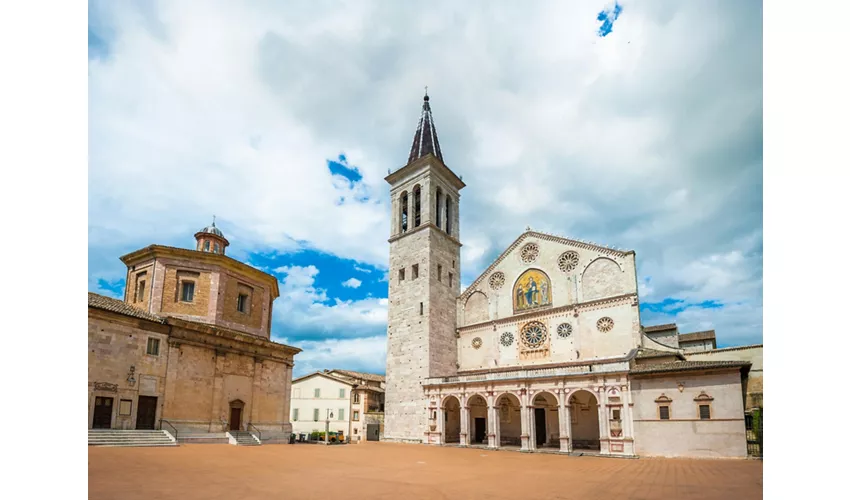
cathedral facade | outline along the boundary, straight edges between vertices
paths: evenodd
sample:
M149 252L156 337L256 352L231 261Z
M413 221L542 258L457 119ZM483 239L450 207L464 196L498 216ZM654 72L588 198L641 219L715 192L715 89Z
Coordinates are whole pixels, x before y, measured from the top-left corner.
M388 336L384 440L485 447L628 456L675 456L746 457L745 400L750 361L717 356L692 359L687 356L703 347L684 349L678 344L678 330L662 342L641 326L635 253L529 230L520 235L467 289L460 291L459 192L466 184L444 163L427 95L407 165L387 176L392 199Z

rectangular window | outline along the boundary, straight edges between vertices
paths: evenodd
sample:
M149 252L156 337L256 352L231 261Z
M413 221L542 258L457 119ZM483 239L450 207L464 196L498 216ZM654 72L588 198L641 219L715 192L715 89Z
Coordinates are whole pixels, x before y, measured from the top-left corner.
M237 300L237 310L242 313L248 313L249 309L249 298L247 294L239 294Z
M119 406L119 415L124 416L130 416L132 408L132 400L121 399Z
M710 405L699 405L699 417L701 420L705 420L710 419Z
M399 281L401 281L405 280L405 269L403 268L398 270L398 277Z
M181 289L181 301L186 302L192 302L194 297L194 282L190 281L183 281Z
M314 398L320 398L320 390L321 389L318 388L314 389Z
M423 302L420 302L420 315L423 315L424 313L424 306Z
M359 411L355 411L357 410L353 411L352 418L355 421L359 421Z
M418 264L414 264L412 267L412 279L417 279L419 275L419 266Z
M319 419L319 409L314 409L313 413L313 417L314 421L318 421Z
M293 416L292 420L294 421L298 421L299 415L299 410L298 408L294 408L293 411Z
M448 273L448 278L449 286L451 287L453 284L453 273L449 272L451 273Z
M210 241L208 240L207 239L204 243L204 251L205 251L209 252L210 248Z
M353 396L353 403L359 403L360 401L360 394L355 392Z
M612 412L612 419L616 421L619 421L620 419L620 410L618 409L613 409Z
M452 262L452 269L456 268L455 267L455 263L456 263L454 259Z
M442 282L441 281L442 275L442 266L438 264L438 281Z
M301 389L299 388L294 388L293 391L293 398L297 399L301 398Z
M344 417L344 409L340 408L342 409L339 409L338 418L338 420L342 421L345 420Z
M137 290L136 302L141 302L145 300L145 284L146 284L145 280L138 281Z
M669 406L665 405L663 406L659 406L659 418L662 420L669 420L670 418L670 410Z
M219 253L219 243L215 242L217 243L214 243L214 253Z
M343 388L339 390L339 398L344 399L346 397L345 394L345 389Z
M150 337L147 340L147 354L157 356L159 355L159 349L160 341L158 338Z

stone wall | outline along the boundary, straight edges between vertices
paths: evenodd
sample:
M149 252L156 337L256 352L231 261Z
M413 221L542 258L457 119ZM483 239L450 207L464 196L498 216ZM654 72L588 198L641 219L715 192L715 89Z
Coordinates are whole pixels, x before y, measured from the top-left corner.
M699 373L633 378L631 383L634 406L635 450L639 456L741 458L747 457L741 377L738 369L721 372L703 374ZM657 400L663 396L670 399L670 420L660 420ZM698 404L709 404L711 408L710 420L700 420ZM698 403L694 398L700 398L704 394L712 400Z
M713 361L720 361L724 360L735 361L749 361L752 365L749 371L746 383L746 409L749 410L755 407L763 407L763 345L753 345L751 346L745 346L725 348L702 352L686 352L686 357L690 360Z

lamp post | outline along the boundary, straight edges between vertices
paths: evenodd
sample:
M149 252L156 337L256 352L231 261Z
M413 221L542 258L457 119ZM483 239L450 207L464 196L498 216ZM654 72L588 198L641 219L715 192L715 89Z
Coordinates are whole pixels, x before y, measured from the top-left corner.
M325 444L328 445L329 443L329 422L332 417L333 419L333 415L331 410L327 408L326 419L326 425L325 440Z

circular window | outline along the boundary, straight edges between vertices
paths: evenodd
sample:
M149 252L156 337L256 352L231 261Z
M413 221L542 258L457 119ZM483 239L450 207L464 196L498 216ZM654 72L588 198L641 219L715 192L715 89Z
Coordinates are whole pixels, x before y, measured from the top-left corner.
M496 290L500 289L504 285L505 281L505 274L499 271L492 274L489 279L489 284L492 290Z
M540 321L534 321L524 325L521 331L521 337L524 344L530 348L537 348L543 345L547 338L547 332L545 326Z
M573 251L569 251L564 253L559 257L558 262L559 267L562 272L569 272L573 270L577 267L579 260L579 256L577 252Z
M479 337L475 337L472 341L472 347L476 349L478 349L482 346L483 342L481 338Z
M521 258L523 262L528 263L535 261L539 253L539 246L535 243L528 243L522 248L521 253Z
M567 323L561 323L557 328L557 332L559 337L566 338L570 336L572 332L572 326Z
M510 332L503 332L501 335L500 341L503 346L507 347L513 344L514 338L513 334Z
M609 317L602 317L597 322L597 327L599 331L603 332L607 332L611 331L614 325L614 320Z

